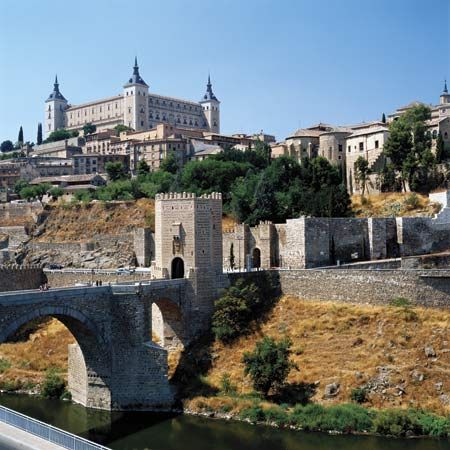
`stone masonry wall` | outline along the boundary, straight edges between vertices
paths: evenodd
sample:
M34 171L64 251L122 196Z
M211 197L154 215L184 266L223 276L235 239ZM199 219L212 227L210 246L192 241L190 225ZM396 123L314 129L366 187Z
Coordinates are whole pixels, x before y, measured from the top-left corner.
M379 305L389 304L395 298L402 297L419 306L450 308L450 270L358 270L354 269L350 270L343 269L339 270L310 269L308 270L280 270L279 275L281 289L284 294L292 295L307 300L338 301Z
M18 267L14 268L0 267L0 292L20 290L38 289L40 285L44 283L46 279L42 268L36 267Z

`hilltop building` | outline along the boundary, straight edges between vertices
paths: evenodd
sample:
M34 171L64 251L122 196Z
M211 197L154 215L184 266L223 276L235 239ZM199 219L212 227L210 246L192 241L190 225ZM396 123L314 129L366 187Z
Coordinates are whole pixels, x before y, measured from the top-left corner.
M302 158L309 157L322 156L341 169L345 175L348 191L352 194L361 192L361 188L355 180L354 169L354 164L360 156L369 161L369 167L372 173L369 177L369 182L367 188L369 192L378 192L377 174L384 166L386 162L383 152L384 145L389 136L389 124L413 107L424 103L416 101L398 109L395 113L388 116L388 123L376 121L351 125L338 126L322 123L307 128L299 129L282 142L272 144L272 157L289 156L301 162ZM435 149L438 135L441 134L446 147L450 147L450 95L445 81L443 91L438 105L425 105L431 108L431 117L427 122L428 132L432 140L432 149Z
M213 92L210 77L208 77L206 92L199 102L195 102L151 93L147 84L140 75L136 58L132 75L124 85L122 94L77 105L70 104L60 91L57 76L55 80L53 89L45 103L45 132L46 136L57 129L80 130L88 123L94 124L99 131L114 127L120 124L126 125L136 131L142 131L154 128L158 123L170 124L181 127L220 133L220 102Z

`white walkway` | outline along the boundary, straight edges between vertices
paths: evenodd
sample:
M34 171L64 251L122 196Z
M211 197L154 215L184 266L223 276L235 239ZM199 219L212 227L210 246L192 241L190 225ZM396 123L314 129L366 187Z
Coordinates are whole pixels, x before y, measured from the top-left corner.
M1 422L0 423L0 450L61 450L63 447L48 442L40 438L14 427Z

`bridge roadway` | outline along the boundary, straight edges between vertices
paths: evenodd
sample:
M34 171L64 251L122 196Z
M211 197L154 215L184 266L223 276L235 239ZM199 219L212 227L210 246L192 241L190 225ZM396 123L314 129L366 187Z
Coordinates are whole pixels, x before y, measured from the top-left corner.
M0 450L60 450L64 448L49 442L41 438L7 424L0 422Z

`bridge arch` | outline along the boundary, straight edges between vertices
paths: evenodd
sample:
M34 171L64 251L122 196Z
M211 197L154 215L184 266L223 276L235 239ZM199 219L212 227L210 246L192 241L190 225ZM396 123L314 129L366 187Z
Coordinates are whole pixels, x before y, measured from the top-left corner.
M183 315L180 307L169 298L160 298L152 302L152 335L158 339L158 343L165 349L170 351L183 349L185 340L185 328Z
M0 331L0 343L4 342L25 324L36 319L47 317L55 318L65 325L76 341L76 344L69 345L69 354L68 387L74 401L94 408L109 409L111 404L111 392L109 387L110 373L109 348L105 337L93 321L79 311L69 307L55 306L46 306L33 309L15 318Z

